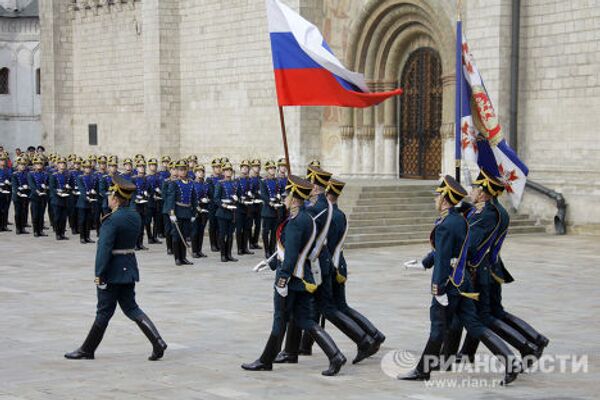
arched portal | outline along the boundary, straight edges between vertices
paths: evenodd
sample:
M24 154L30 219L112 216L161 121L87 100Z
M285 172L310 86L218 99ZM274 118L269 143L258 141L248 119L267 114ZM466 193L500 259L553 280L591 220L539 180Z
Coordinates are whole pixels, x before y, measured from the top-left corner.
M438 177L441 171L442 144L440 135L442 108L442 95L441 62L437 51L431 48L419 48L411 53L403 70L401 80L401 86L404 90L399 111L398 123L399 139L399 176L405 178L415 178L434 179Z

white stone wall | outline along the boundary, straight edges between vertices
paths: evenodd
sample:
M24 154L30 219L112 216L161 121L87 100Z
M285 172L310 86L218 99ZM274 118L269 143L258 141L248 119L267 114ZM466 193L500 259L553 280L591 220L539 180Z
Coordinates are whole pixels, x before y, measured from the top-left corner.
M82 9L72 13L73 63L73 79L76 84L73 91L73 105L71 113L73 121L73 151L82 154L90 152L103 153L116 153L122 156L155 149L147 146L144 113L144 85L143 30L141 14L141 3L132 3L121 6L104 7L95 10L89 9ZM90 146L88 138L88 124L98 124L98 146Z
M36 95L36 71L40 66L39 31L39 22L37 18L0 18L0 68L9 68L9 95L0 95L0 143L12 154L16 147L24 148L30 145L36 146L41 143L40 102L40 95Z

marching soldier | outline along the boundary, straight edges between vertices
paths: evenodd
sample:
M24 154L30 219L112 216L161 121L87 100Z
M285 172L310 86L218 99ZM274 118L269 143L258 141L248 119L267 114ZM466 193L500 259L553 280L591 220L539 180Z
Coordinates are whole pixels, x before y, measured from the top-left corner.
M159 225L162 225L162 202L161 179L157 172L158 165L158 161L155 157L148 160L148 173L146 179L148 194L149 192L147 208L149 216L149 221L147 226L148 243L153 244L162 244L162 242L158 239ZM151 231L149 227L150 223L152 227Z
M233 235L235 223L234 219L236 214L239 200L237 182L232 180L233 170L231 163L227 162L222 165L223 179L219 181L215 189L214 201L218 204L219 208L216 210L215 215L218 221L219 247L221 251L221 262L237 262L238 260L232 257Z
M254 205L254 196L251 189L251 180L249 177L250 162L247 160L243 160L240 164L240 176L237 181L239 188L239 201L235 216L235 223L237 250L238 255L255 254L249 250L249 242L251 234L252 223L251 214L251 210Z
M540 357L543 349L493 313L493 309L498 307L498 299L492 304L494 277L498 277L494 273L495 260L497 255L499 240L505 235L509 224L509 217L504 209L499 210L497 198L504 189L504 185L482 168L479 175L473 183L471 197L476 204L467 215L470 228L469 255L468 265L472 276L476 277L476 288L480 295L477 305L478 314L482 322L504 340L519 351L523 360L526 369ZM471 335L466 336L461 353L473 360L479 341ZM449 335L449 351L453 351L459 344L462 329L452 329ZM504 271L497 272L504 275Z
M275 234L277 228L277 224L280 219L280 214L283 213L281 199L281 194L278 181L275 175L276 171L276 164L272 161L268 161L264 164L268 175L262 180L260 192L262 201L263 200L261 213L262 221L262 234L263 244L266 260L275 252L276 240Z
M30 189L30 196L31 212L34 237L48 236L43 232L44 224L44 220L45 208L47 204L48 194L48 175L44 170L44 160L36 156L33 161L34 171L29 173L28 178L28 182Z
M28 209L30 190L28 180L29 173L27 169L28 161L25 157L21 157L16 160L17 166L17 171L12 174L12 201L14 206L15 230L17 235L30 233L26 229Z
M209 207L210 203L209 192L209 184L204 180L205 168L203 165L197 165L195 171L194 190L198 205L197 206L197 215L196 219L192 225L192 258L202 258L207 257L202 251L204 235L209 216Z
M105 217L101 229L96 256L95 271L98 303L96 317L91 329L83 344L75 351L65 354L66 359L94 359L96 350L102 339L105 331L118 303L126 316L136 323L151 343L153 350L148 360L154 361L163 357L167 345L152 322L144 312L140 309L135 300L135 282L139 281L139 272L134 249L137 239L141 223L140 217L128 204L132 194L135 190L135 185L123 178L115 174L110 190L109 203L112 212Z
M498 237L495 240L490 252L490 259L492 263L491 272L493 279L491 282L490 303L493 316L501 320L519 332L530 342L538 347L537 358L541 357L543 350L549 345L549 339L535 329L529 324L520 318L506 311L502 304L502 285L505 283L512 283L514 279L506 268L500 256L501 249L507 234L510 221L510 216L498 199L499 195L491 199L499 212L501 220Z
M216 212L220 206L215 200L215 195L216 187L222 178L221 171L221 163L220 159L216 158L211 161L212 175L207 178L207 182L209 185L209 193L211 201L209 212L209 239L212 253L220 251L219 243L218 222L216 215Z
M318 313L314 316L317 323L319 313L334 325L357 345L357 354L352 364L355 364L375 354L379 349L381 337L376 338L371 336L354 320L339 309L334 298L333 289L333 281L337 278L332 263L332 255L327 243L334 214L334 207L327 197L325 192L328 187L332 174L317 167L309 166L307 172L307 180L311 182L313 186L311 200L305 209L315 221L317 228L317 235L312 249L309 255L309 259L319 285L315 292L316 308ZM312 344L311 335L305 333L300 343L300 329L292 324L289 328L286 344L286 350L276 362L296 363L299 352L308 355L312 353ZM338 232L334 231L332 238Z
M260 193L262 181L261 176L261 161L258 159L253 159L251 165L250 177L251 179L251 191L254 197L254 204L251 208L251 215L252 225L250 241L250 249L256 250L260 250L259 241L261 230L261 226L262 218L261 214L263 201L260 197Z
M8 155L5 151L0 154L0 232L8 232L12 231L8 227L9 210L11 201L12 185L12 170L8 165Z
M57 171L50 176L51 207L55 210L53 211L56 240L69 240L65 235L68 209L68 199L71 195L70 191L67 187L70 178L66 168L67 166L65 157L59 157L57 160Z
M275 282L273 323L270 336L260 358L251 363L243 364L242 368L249 371L270 371L274 360L280 349L287 321L293 320L295 325L309 333L323 350L330 362L329 368L321 373L326 376L336 375L345 363L346 359L333 340L315 320L313 313L313 296L317 283L308 256L308 251L314 244L316 229L313 219L304 208L304 202L309 198L312 188L312 183L295 176L289 176L287 204L290 215L280 231L282 235L278 238L279 246L284 249L282 253L283 259L277 258L270 263L271 268L276 270Z
M142 222L136 245L134 250L148 250L148 248L143 245L144 229L148 232L148 237L151 237L150 225L151 217L148 213L148 203L149 193L145 173L146 165L143 159L138 158L136 166L137 175L132 178L132 182L135 184L136 188L133 205L140 216Z
M349 227L346 216L342 210L338 207L338 199L342 192L345 186L344 182L330 178L326 192L328 201L333 204L333 214L326 244L331 255L332 264L335 272L331 276L335 276L332 280L333 297L337 308L355 322L374 340L376 349L378 349L385 340L384 334L377 329L365 316L347 304L345 291L347 278L348 278L346 261L344 257L343 250L344 243Z
M90 237L90 235L92 212L93 203L97 202L96 179L95 175L92 175L91 163L85 160L82 164L84 170L82 174L77 177L77 190L79 194L77 201L76 207L78 211L78 220L80 239L80 243L84 244L89 243L95 243Z
M450 176L446 175L436 190L439 194L436 198L436 209L440 213L430 237L433 251L426 259L433 259L433 269L431 289L433 298L430 309L431 328L429 338L419 362L416 367L406 375L397 378L404 380L428 380L433 369L442 368L440 353L445 334L454 318L458 318L469 334L483 342L489 350L505 364L505 376L502 384L507 384L515 380L521 369L520 364L503 341L480 321L474 302L476 298L467 269L467 258L469 239L469 226L464 216L455 208L467 194L464 188Z
M172 228L173 229L169 213L170 212L169 205L167 202L167 197L171 189L171 186L177 179L178 170L177 172L176 162L172 161L169 164L169 168L170 176L163 181L161 187L161 192L163 196L162 214L163 218L163 224L165 239L167 250L168 256L173 254Z
M192 182L188 180L188 163L183 159L176 162L178 179L174 180L169 186L166 202L166 206L169 211L169 216L172 226L172 249L174 256L176 265L194 265L186 257L187 240L191 235L191 226L195 219L197 203Z

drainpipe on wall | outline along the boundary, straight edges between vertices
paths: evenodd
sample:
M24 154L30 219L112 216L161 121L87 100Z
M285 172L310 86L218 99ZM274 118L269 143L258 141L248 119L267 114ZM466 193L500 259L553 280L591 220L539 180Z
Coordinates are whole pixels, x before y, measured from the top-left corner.
M520 39L520 16L521 0L512 0L512 25L511 29L512 33L511 42L511 54L510 97L510 145L518 154L518 107L519 85L519 61Z

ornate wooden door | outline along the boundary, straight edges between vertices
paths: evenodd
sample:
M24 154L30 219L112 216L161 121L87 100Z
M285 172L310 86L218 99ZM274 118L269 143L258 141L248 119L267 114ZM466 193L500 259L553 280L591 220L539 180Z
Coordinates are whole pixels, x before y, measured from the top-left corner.
M442 151L440 131L441 124L442 100L441 63L438 53L432 48L420 48L411 54L403 70L401 81L401 86L404 90L401 100L399 123L400 146L399 157L399 176L405 178L430 179L437 179L441 171L441 159Z

